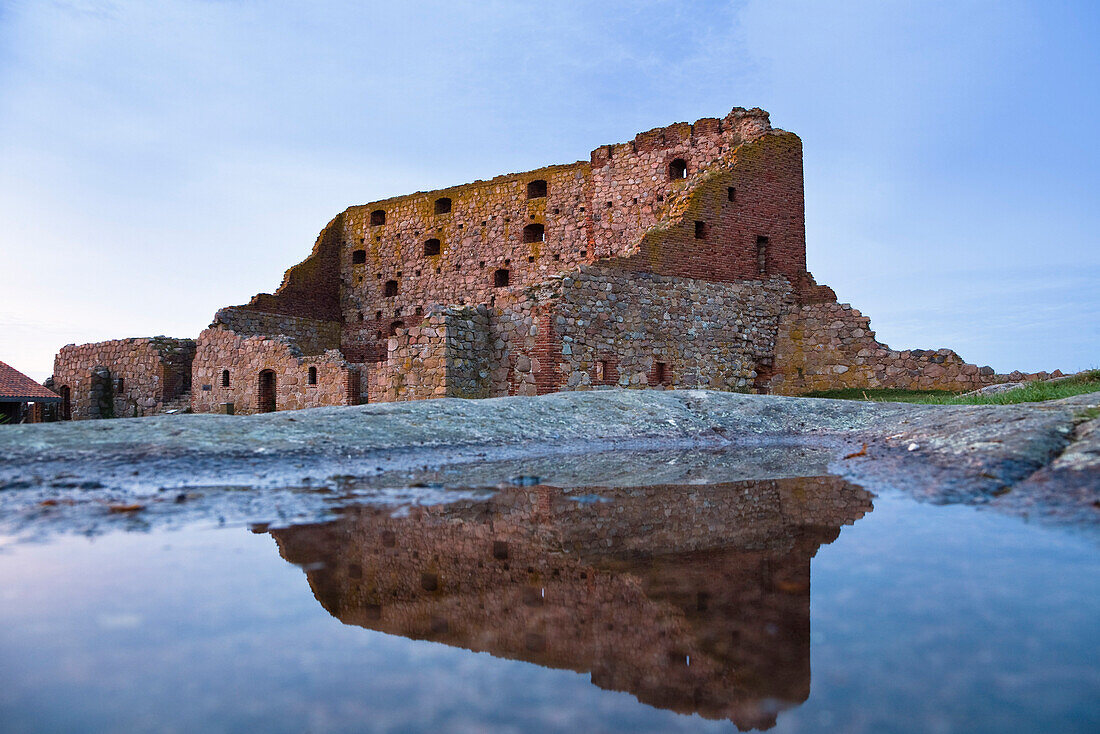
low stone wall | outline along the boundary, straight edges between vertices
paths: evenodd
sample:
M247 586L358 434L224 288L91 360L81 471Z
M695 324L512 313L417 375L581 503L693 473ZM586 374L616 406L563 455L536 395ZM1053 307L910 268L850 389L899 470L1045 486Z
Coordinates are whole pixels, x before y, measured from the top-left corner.
M257 311L241 307L227 307L219 310L215 315L214 326L223 326L243 336L262 335L266 336L283 335L291 339L302 352L308 355L321 354L328 350L340 348L342 326L337 321L326 321L295 316Z
M784 316L779 327L775 350L775 373L766 384L770 393L785 395L798 395L816 391L849 388L893 388L897 389L969 391L1000 382L1043 378L1046 373L1000 375L988 366L981 367L966 362L951 349L926 350L916 349L897 351L877 341L868 318L847 304L823 303L803 306Z
M589 389L597 386L707 388L750 392L761 365L770 361L781 316L793 306L792 286L785 278L725 283L624 271L613 267L585 266L533 295L535 305L526 311L517 308L500 320L510 343L520 348L510 358L513 384L535 383L540 393L556 390Z
M357 404L359 400L359 373L346 362L336 349L320 355L305 355L289 337L243 335L223 327L213 327L202 332L199 337L193 371L194 386L191 405L193 412L231 412L244 414L269 411L272 407L271 396L264 391L272 390L274 410L292 410L310 407Z
M196 347L194 340L159 337L133 338L77 345L70 344L63 347L55 358L53 382L59 394L68 396L68 405L59 409L63 418L66 410L72 419L144 416L160 412L166 404L189 390L191 379L191 366Z
M484 305L476 308L454 308L434 310L417 326L401 330L389 339L387 361L378 364L370 381L370 402L386 402L447 397L480 398L489 397L491 377L490 362L489 311Z

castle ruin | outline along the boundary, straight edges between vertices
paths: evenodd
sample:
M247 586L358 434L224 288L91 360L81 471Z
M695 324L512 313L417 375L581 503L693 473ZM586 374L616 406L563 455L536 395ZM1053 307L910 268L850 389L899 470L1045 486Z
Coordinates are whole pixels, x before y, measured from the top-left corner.
M642 132L629 142L599 147L582 161L349 207L327 224L307 259L288 270L275 294L257 294L248 304L223 308L196 340L134 339L64 347L55 360L54 389L67 398L62 414L77 418L124 415L158 413L185 400L194 412L252 413L320 406L449 397L476 398L604 388L695 388L788 394L843 387L969 390L1010 378L965 362L950 349L895 351L876 340L866 317L838 301L830 287L817 285L806 267L802 149L798 135L772 128L766 111L736 108L723 118L707 118ZM105 398L103 381L119 388ZM156 352L170 341L172 354Z

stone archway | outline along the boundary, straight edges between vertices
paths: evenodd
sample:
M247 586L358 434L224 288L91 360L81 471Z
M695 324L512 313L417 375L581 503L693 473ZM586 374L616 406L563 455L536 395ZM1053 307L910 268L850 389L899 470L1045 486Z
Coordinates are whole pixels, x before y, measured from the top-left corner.
M259 372L258 383L258 398L257 407L259 412L275 412L277 408L276 405L276 376L274 370L266 369Z

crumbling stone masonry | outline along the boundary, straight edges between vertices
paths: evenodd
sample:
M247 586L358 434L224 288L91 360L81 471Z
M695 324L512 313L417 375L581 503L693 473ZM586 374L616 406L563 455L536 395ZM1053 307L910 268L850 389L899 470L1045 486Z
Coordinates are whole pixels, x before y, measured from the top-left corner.
M258 294L246 305L221 309L195 344L192 409L241 413L448 396L481 397L618 387L692 388L791 393L838 387L975 388L1009 378L964 362L952 352L894 351L875 341L867 322L806 271L802 152L798 136L771 127L766 111L736 108L722 119L708 118L640 133L631 142L598 147L587 160L349 207L323 228L309 257L289 270L275 294ZM60 353L55 384L64 376L107 364L94 344ZM80 387L81 418L93 414L89 381ZM148 412L158 403L153 391L134 397Z
M54 389L62 396L61 417L75 419L143 416L189 405L192 363L196 347L195 340L158 337L134 338L79 345L65 345L56 356L53 377Z

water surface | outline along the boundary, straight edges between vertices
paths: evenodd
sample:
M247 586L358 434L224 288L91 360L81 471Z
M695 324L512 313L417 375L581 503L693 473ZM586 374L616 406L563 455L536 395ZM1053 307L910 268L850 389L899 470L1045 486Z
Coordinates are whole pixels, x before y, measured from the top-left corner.
M899 495L876 496L833 476L627 487L551 486L531 477L494 493L462 494L454 502L373 505L359 502L322 521L246 528L195 522L176 527L125 525L92 537L54 533L37 542L7 542L0 553L0 726L5 731L199 731L560 732L777 731L913 732L1100 731L1100 550L1092 537L965 507L923 505Z

